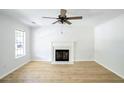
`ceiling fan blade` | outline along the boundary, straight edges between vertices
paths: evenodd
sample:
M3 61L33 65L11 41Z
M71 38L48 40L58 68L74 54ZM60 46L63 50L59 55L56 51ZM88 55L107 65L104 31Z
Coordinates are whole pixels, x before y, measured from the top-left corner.
M53 17L41 17L44 18L53 19L57 19L59 18Z
M82 16L77 16L73 17L67 17L68 20L75 20L82 19Z
M60 10L60 15L61 17L65 17L66 15L67 10L63 9Z
M63 21L66 23L70 25L72 24L72 23L66 20L67 21Z
M60 20L54 22L51 24L57 24L55 23L60 22Z

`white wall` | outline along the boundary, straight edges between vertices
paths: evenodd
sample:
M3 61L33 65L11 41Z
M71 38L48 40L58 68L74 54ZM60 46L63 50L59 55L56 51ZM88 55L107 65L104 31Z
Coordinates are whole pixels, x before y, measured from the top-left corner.
M110 21L96 27L95 32L95 55L96 61L112 71L116 73L124 78L124 15L120 15L122 16L117 17L114 19Z
M23 64L24 64L30 61L30 53L29 49L30 50L29 46L30 46L29 40L30 36L29 38L30 31L29 33L29 28L13 18L9 17L10 16L0 15L0 78L1 78L13 70L17 68ZM18 59L15 59L15 38L14 40L15 36L15 29L21 29L26 31L26 43L27 41L26 48L26 56Z
M51 43L52 41L56 41L58 42L65 41L69 42L70 41L75 42L75 51L74 55L75 57L75 61L89 61L94 60L94 29L92 27L88 26L79 25L75 25L71 24L73 25L64 25L62 28L61 25L44 26L40 28L36 29L33 29L32 32L32 60L37 60L50 61L52 60L51 49ZM60 32L62 29L64 32L62 35Z

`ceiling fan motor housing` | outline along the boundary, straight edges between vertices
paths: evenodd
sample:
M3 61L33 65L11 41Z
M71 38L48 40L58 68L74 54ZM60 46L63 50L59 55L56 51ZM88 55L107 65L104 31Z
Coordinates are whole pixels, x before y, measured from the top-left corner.
M59 15L58 18L58 20L59 18L62 24L63 24L65 20L66 21L67 20L66 15L64 16Z

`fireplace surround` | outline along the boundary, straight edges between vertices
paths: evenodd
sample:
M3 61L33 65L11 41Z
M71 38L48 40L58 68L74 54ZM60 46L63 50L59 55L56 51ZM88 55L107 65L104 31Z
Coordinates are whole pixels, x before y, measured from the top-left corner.
M51 46L52 44L52 62L50 63L55 64L73 64L74 62L74 42L52 42Z

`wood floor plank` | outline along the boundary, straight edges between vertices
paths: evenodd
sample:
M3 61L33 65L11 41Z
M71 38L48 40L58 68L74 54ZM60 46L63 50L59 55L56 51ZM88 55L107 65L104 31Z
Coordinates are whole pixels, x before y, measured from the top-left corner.
M75 64L51 64L48 62L31 62L17 70L4 78L0 80L1 83L124 83L124 79L123 79L112 72L108 70L102 66L93 61L87 61L85 62L75 62Z

